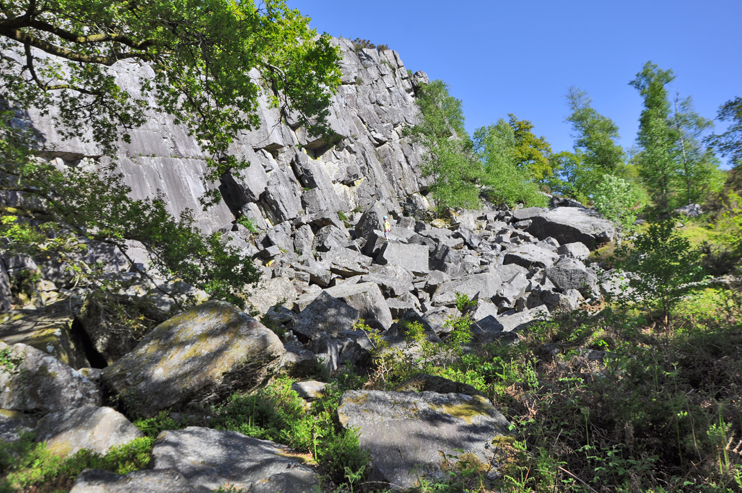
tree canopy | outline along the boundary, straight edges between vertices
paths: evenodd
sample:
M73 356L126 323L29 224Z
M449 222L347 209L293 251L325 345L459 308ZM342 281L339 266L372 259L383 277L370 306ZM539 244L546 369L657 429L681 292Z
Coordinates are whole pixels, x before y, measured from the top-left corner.
M248 1L214 0L152 0L141 2L102 0L0 0L0 101L5 111L0 114L0 191L4 192L0 215L0 230L8 250L29 255L61 255L75 271L91 274L93 267L76 263L74 254L92 240L115 245L126 256L126 240L139 240L147 249L159 274L184 280L216 297L239 303L246 285L259 279L250 258L225 244L219 233L206 236L195 227L191 210L174 219L167 212L161 196L133 201L114 163L60 168L38 157L45 150L43 140L17 123L27 109L50 115L62 136L84 138L87 132L112 157L119 138L129 141L128 131L142 124L153 110L171 114L191 132L208 156L212 181L228 170L245 166L226 152L237 132L257 127L258 97L264 93L292 124L305 126L315 136L327 131L326 118L333 89L339 82L339 54L327 35L318 36L299 12L288 8L283 0ZM116 77L130 69L144 75L138 87L125 86L132 78Z
M43 112L58 107L57 123L70 134L84 122L92 127L94 139L109 149L115 144L119 131L142 125L148 106L148 97L152 96L161 110L176 116L215 158L227 158L226 149L235 133L258 125L256 111L261 85L271 91L274 104L282 104L299 125L322 126L331 94L329 90L339 84L338 54L326 34L318 37L298 11L289 9L283 0L267 0L256 5L254 1L212 0L150 0L143 2L104 0L5 0L0 5L3 16L0 20L0 98L15 109L37 108ZM135 92L123 86L107 68L122 61L148 65L154 72Z

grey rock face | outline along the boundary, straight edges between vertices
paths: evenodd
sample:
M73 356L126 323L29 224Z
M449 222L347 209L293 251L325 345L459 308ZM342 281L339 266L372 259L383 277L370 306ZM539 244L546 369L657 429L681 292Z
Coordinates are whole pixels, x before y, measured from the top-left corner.
M81 473L69 493L208 493L212 491L206 487L192 486L179 472L172 470L146 470L136 471L124 476L103 470L88 469Z
M690 218L697 217L703 214L703 210L699 204L689 204L691 205L686 205L679 208L674 210L674 212L685 215Z
M371 454L372 471L369 480L388 482L395 491L412 487L421 475L435 478L443 476L441 452L451 455L471 454L489 470L494 458L489 444L495 437L507 434L508 422L485 397L451 393L413 392L349 391L343 395L338 412L340 421L344 427L359 427L360 446Z
M18 441L23 433L32 431L36 424L36 420L20 412L16 412L5 410L0 410L0 441L10 443Z
M382 205L380 202L373 202L365 211L355 227L356 236L363 238L369 238L371 234L376 230L380 230L383 231L383 217L387 216L388 212Z
M47 449L53 453L64 458L71 456L81 449L87 449L105 455L111 447L125 444L144 435L132 423L121 414L108 407L83 407L61 412L51 413L47 415L37 424L35 440L39 442L43 441L47 442Z
M289 279L280 277L260 281L256 287L251 291L247 301L250 307L260 315L265 315L272 306L279 305L286 306L290 308L296 298L296 291L292 283Z
M391 241L386 243L379 253L376 257L375 261L380 264L385 265L390 264L400 266L412 273L416 275L423 276L428 274L429 270L428 248L424 245L412 244L404 244Z
M183 475L190 484L213 490L228 484L236 488L258 493L278 493L311 492L319 482L318 474L311 468L305 465L299 456L273 442L249 437L233 431L222 431L197 427L190 427L177 431L165 431L160 435L152 452L154 471L174 470Z
M616 232L615 227L611 221L590 215L586 209L570 207L560 207L531 217L532 225L526 230L541 240L547 237L553 237L561 244L580 242L592 250L602 243L611 241L615 236Z
M7 271L4 262L0 259L0 312L5 312L10 311L11 307L11 294L10 283Z
M372 282L365 282L349 285L343 284L327 289L326 293L335 298L341 299L350 306L358 310L358 316L363 319L370 325L378 324L384 331L392 325L393 321L391 314L384 298L377 284Z
M160 410L179 404L191 403L207 405L238 390L249 390L259 385L276 371L285 352L283 345L276 335L253 318L247 316L232 305L222 302L208 302L191 309L159 325L142 340L135 350L103 371L102 377L109 389L119 395L126 406L144 416L152 416Z
M8 371L0 371L0 409L28 412L45 413L64 411L78 407L100 405L101 397L98 387L79 372L41 351L21 343L10 346L0 341L0 351L10 347L9 359L17 362L15 369Z
M333 225L328 225L321 228L315 235L313 243L313 246L317 251L324 252L334 248L342 248L346 246L348 242L348 238L345 233L335 226Z

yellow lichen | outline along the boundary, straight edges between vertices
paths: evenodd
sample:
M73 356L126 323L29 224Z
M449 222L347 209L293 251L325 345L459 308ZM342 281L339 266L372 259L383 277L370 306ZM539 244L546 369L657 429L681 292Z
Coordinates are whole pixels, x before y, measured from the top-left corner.
M472 400L462 403L449 405L445 404L438 407L445 413L462 419L470 424L473 418L480 416L489 416L492 408L487 399L481 396L474 396Z

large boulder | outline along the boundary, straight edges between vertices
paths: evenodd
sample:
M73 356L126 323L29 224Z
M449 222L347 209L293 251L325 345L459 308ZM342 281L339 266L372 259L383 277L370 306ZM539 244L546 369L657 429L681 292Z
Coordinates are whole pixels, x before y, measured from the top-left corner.
M0 341L0 351L5 352L5 359L13 363L0 364L0 409L3 409L44 414L72 409L85 406L95 406L101 404L101 394L97 386L76 370L37 349L21 343L9 346Z
M532 222L527 231L540 239L544 239L548 237L553 237L561 244L580 242L593 249L601 244L613 240L616 234L615 226L611 221L592 215L588 209L571 207L558 207L549 211L542 212L529 218Z
M23 343L40 350L54 357L64 363L74 368L88 367L95 363L89 361L84 346L83 336L80 325L75 323L75 316L68 300L61 301L33 310L15 310L8 321L0 325L0 339L8 344Z
M375 258L375 262L382 265L397 265L402 267L416 275L423 276L428 274L429 270L429 265L428 250L427 246L418 244L406 244L390 241L385 244Z
M278 277L270 279L262 280L258 284L250 293L247 300L249 307L256 313L261 316L266 314L270 308L277 305L281 305L291 307L296 297L296 291L293 284L289 279L282 277Z
M140 297L97 292L93 291L87 296L79 312L78 319L95 349L105 360L107 364L111 364L121 358L137 346L139 341L152 329L169 318L168 314L156 306L149 295Z
M209 488L191 485L181 474L173 470L147 470L135 471L124 476L109 471L93 469L89 469L81 472L69 493L212 493Z
M355 227L356 237L368 239L375 230L383 230L383 217L387 215L387 211L383 205L379 202L373 202L364 212Z
M427 391L419 392L348 391L344 393L338 411L339 420L345 428L358 428L361 448L368 450L371 456L371 474L368 481L379 481L387 483L396 491L411 488L423 475L433 479L445 476L448 464L442 456L451 457L455 456L469 464L490 472L495 465L494 448L491 444L493 440L508 433L508 422L485 397L454 393L442 394Z
M570 258L563 258L552 267L546 269L545 273L558 289L563 291L571 289L577 290L587 294L597 290L597 276L588 270L580 261Z
M294 323L290 328L295 332L309 339L314 339L326 334L337 336L338 332L345 330L350 330L359 318L359 310L344 301L333 296L327 291L323 291L304 307L300 306L301 310Z
M193 486L203 487L213 490L229 486L238 490L254 493L280 493L311 492L320 486L317 472L304 464L304 458L273 442L249 437L235 431L224 431L198 427L189 427L182 430L166 431L159 436L152 452L153 470L174 470L183 475Z
M527 269L534 267L546 268L554 264L559 257L557 254L551 251L537 246L533 244L524 244L515 248L508 250L504 257L503 265L515 264L523 267Z
M120 396L122 404L134 415L151 416L164 409L188 403L207 405L241 390L250 390L261 384L278 369L285 350L278 336L260 323L228 303L212 301L195 307L159 325L142 340L135 350L103 371L102 379L110 391Z
M497 294L502 284L500 276L495 272L488 272L484 273L470 275L459 279L446 282L440 285L434 293L432 300L435 305L455 306L456 300L456 293L466 294L471 299L490 300Z
M110 407L97 407L89 406L46 415L38 424L35 435L36 441L43 441L47 443L47 449L56 455L65 458L70 456L82 449L87 449L105 455L112 447L125 444L144 435L125 417Z
M343 283L326 290L327 294L344 301L350 306L358 310L360 318L365 320L368 325L377 325L384 330L388 329L392 325L393 321L391 313L378 285L373 282L364 282L355 284Z

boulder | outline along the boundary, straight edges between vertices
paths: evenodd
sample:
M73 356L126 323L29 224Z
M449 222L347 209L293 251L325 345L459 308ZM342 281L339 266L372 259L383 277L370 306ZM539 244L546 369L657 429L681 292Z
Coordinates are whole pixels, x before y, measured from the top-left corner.
M544 305L530 309L526 308L518 312L509 312L502 314L498 317L498 322L503 326L503 330L507 332L512 332L524 330L526 328L535 321L542 320L550 315L548 308Z
M21 343L9 346L0 341L0 351L8 350L7 359L13 362L11 366L0 366L0 409L44 414L72 409L85 406L96 406L101 404L101 393L97 386L76 370L37 349Z
M559 258L557 254L549 250L544 249L532 244L525 244L508 250L504 257L503 265L514 264L519 265L529 270L533 266L544 268L549 267Z
M394 390L397 392L433 392L441 394L459 393L471 396L484 395L474 387L470 385L454 381L438 376L426 374L419 374L414 376L397 386Z
M11 310L11 297L12 297L9 277L4 262L0 258L0 313L7 312Z
M89 406L69 410L65 412L58 412L47 414L37 425L35 436L37 442L47 442L47 450L63 458L72 456L81 449L87 449L103 455L107 454L111 447L122 445L143 436L142 432L137 428L123 415L108 407L98 407Z
M350 285L346 284L341 284L333 287L326 290L326 293L335 298L341 299L350 306L358 310L358 316L368 324L372 326L376 325L383 330L387 329L392 325L393 321L390 311L382 294L377 284L372 282L364 282Z
M381 203L377 201L370 205L363 213L363 214L355 226L355 232L357 237L369 239L376 229L383 231L383 217L388 215L387 211Z
M597 288L597 276L588 270L580 261L570 258L563 258L552 267L545 269L545 273L558 289L562 290L575 289L584 292L591 292Z
M678 208L673 211L679 214L682 214L690 218L697 217L703 214L703 210L699 204L690 204Z
M557 249L557 253L561 255L565 255L569 257L573 258L577 260L583 261L588 259L590 252L589 248L582 243L578 242L568 243L569 244L562 245Z
M311 227L307 223L295 229L294 234L294 250L298 252L301 255L312 252L314 239L314 234Z
M169 318L169 314L158 308L150 296L131 296L93 291L86 298L78 315L78 319L97 352L105 359L106 364L111 364L120 359L134 348L143 337L156 326Z
M498 292L502 284L500 277L497 273L493 272L469 275L462 278L441 284L435 292L432 298L434 305L455 306L456 300L456 293L466 294L470 299L491 300Z
M20 309L14 310L9 320L4 323L0 324L0 339L8 344L24 343L45 353L74 368L83 368L91 365L85 350L84 333L80 325L75 323L74 307L72 310L69 301L65 300L32 310Z
M283 345L277 335L258 322L228 303L212 301L195 307L159 325L142 340L135 350L104 370L102 374L103 382L112 393L118 394L124 406L133 414L147 417L169 407L191 403L197 405L208 405L238 391L249 391L260 385L276 371L285 352Z
M12 443L16 442L20 439L22 434L32 431L36 424L36 420L30 416L18 411L12 411L0 409L0 442Z
M191 485L212 490L227 486L252 493L283 493L310 492L319 487L319 476L314 469L306 465L303 457L273 442L249 437L235 431L224 431L198 427L188 427L182 430L166 431L160 434L153 449L151 468L155 471L173 470L183 475Z
M314 339L323 334L337 335L341 330L350 330L359 318L359 310L344 301L333 296L327 291L323 291L301 310L294 325L289 326L293 331L310 339Z
M191 485L181 474L173 470L145 470L135 471L124 476L106 470L87 469L79 475L69 493L212 493L209 488Z
M368 274L360 277L360 282L372 282L378 285L382 292L385 298L399 297L410 292L414 289L412 282L399 277L395 277L379 274Z
M281 373L287 375L292 378L303 378L315 374L318 368L318 363L316 355L312 352L300 346L293 344L285 344L286 352L281 368Z
M256 314L260 316L265 315L271 307L278 305L281 306L291 307L296 297L296 290L289 279L281 277L277 277L271 279L261 280L256 287L252 289L247 299L247 303Z
M551 236L561 244L580 242L593 249L604 243L613 240L616 234L615 226L611 221L592 215L588 209L569 207L558 207L531 217L532 225L526 230L541 240Z
M368 481L381 481L387 483L396 491L412 488L422 476L434 479L445 477L449 465L442 456L455 456L473 466L489 471L495 466L494 448L491 444L493 440L508 433L508 422L485 397L454 393L442 394L427 391L419 392L348 391L344 393L338 411L338 418L345 428L358 428L360 447L369 451L371 458L371 472Z
M348 243L348 238L345 232L333 225L328 225L321 228L320 230L316 232L313 242L313 248L320 252L324 252L334 248L344 248Z
M375 258L375 262L382 265L392 264L400 266L416 275L423 276L429 273L428 247L417 244L404 244L390 241L386 243Z
M318 399L324 396L325 390L328 384L325 382L310 380L311 381L295 382L292 384L291 389L293 390L302 398L309 401Z
M405 293L404 295L396 298L388 298L386 301L393 318L398 319L411 310L415 312L420 312L420 303L418 299L410 293Z

